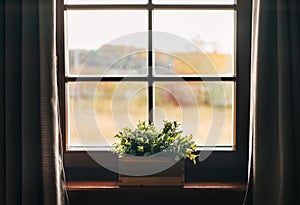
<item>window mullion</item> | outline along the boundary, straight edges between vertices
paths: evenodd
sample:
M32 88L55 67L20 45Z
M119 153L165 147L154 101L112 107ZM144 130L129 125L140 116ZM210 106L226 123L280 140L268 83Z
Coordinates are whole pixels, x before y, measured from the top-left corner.
M153 81L153 37L152 33L153 25L153 10L151 6L149 6L148 9L148 113L149 123L153 122L154 118L154 109L153 111L154 105L154 99L153 94L154 96ZM152 0L149 0L149 5L152 5Z
M65 82L95 82L101 82L99 81L108 82L113 82L124 81L122 82L129 81L139 81L137 82L144 81L150 82L165 81L175 81L173 82L180 81L197 81L201 82L205 81L209 82L210 81L215 81L222 82L222 81L226 82L231 81L235 82L238 78L235 76L152 76L151 78L147 76L117 76L66 76L65 78Z

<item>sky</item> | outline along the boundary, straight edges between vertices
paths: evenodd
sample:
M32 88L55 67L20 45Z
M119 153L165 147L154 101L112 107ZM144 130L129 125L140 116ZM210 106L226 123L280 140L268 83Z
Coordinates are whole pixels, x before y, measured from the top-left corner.
M66 44L69 49L98 49L103 45L113 42L122 37L139 32L147 31L148 23L146 10L128 10L124 11L116 10L115 11L107 10L79 11L69 10L66 13L66 30L67 40ZM233 54L234 50L234 11L226 10L220 11L222 10L197 10L190 10L186 11L182 10L171 11L165 10L153 10L153 31L165 32L176 35L186 40L195 43L194 39L206 42L213 42L215 50L220 53ZM204 45L203 49L213 49L210 47ZM144 43L146 46L146 39Z

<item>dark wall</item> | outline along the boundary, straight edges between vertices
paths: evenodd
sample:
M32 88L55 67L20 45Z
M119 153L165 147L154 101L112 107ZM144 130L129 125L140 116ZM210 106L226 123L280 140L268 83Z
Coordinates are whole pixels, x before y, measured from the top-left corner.
M118 205L116 204L129 205L161 205L178 204L185 205L189 204L198 205L239 205L243 204L244 191L237 190L203 189L191 189L169 188L146 188L138 187L140 188L114 189L108 189L99 191L70 191L69 194L70 201L70 205L84 205L105 204Z

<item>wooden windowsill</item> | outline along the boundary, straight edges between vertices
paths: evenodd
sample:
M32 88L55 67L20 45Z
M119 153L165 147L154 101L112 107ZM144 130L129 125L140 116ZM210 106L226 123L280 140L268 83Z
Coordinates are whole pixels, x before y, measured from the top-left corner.
M182 187L147 186L133 186L127 187L119 186L117 181L110 182L96 181L69 181L67 184L67 189L69 193L70 205L88 205L103 204L103 202L110 202L106 204L119 204L128 205L137 204L135 202L139 202L138 204L150 205L181 204L194 204L196 200L201 200L201 204L206 205L218 205L222 204L239 205L243 203L246 191L246 185L241 183L215 183L199 182L187 183Z
M67 190L71 191L92 190L114 189L118 189L120 188L117 181L110 181L106 182L102 181L70 181L68 182L67 183ZM245 191L246 189L246 185L241 183L237 183L217 182L211 182L213 183L205 182L192 182L188 183L184 183L183 189L214 189L219 190L217 189L224 190L241 191Z

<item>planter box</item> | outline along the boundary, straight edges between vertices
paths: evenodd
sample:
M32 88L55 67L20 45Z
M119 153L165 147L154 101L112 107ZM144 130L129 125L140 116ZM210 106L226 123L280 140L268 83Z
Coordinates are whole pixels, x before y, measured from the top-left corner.
M177 186L182 187L184 183L184 160L177 161L167 158L132 157L120 157L118 162L119 174L119 186Z

